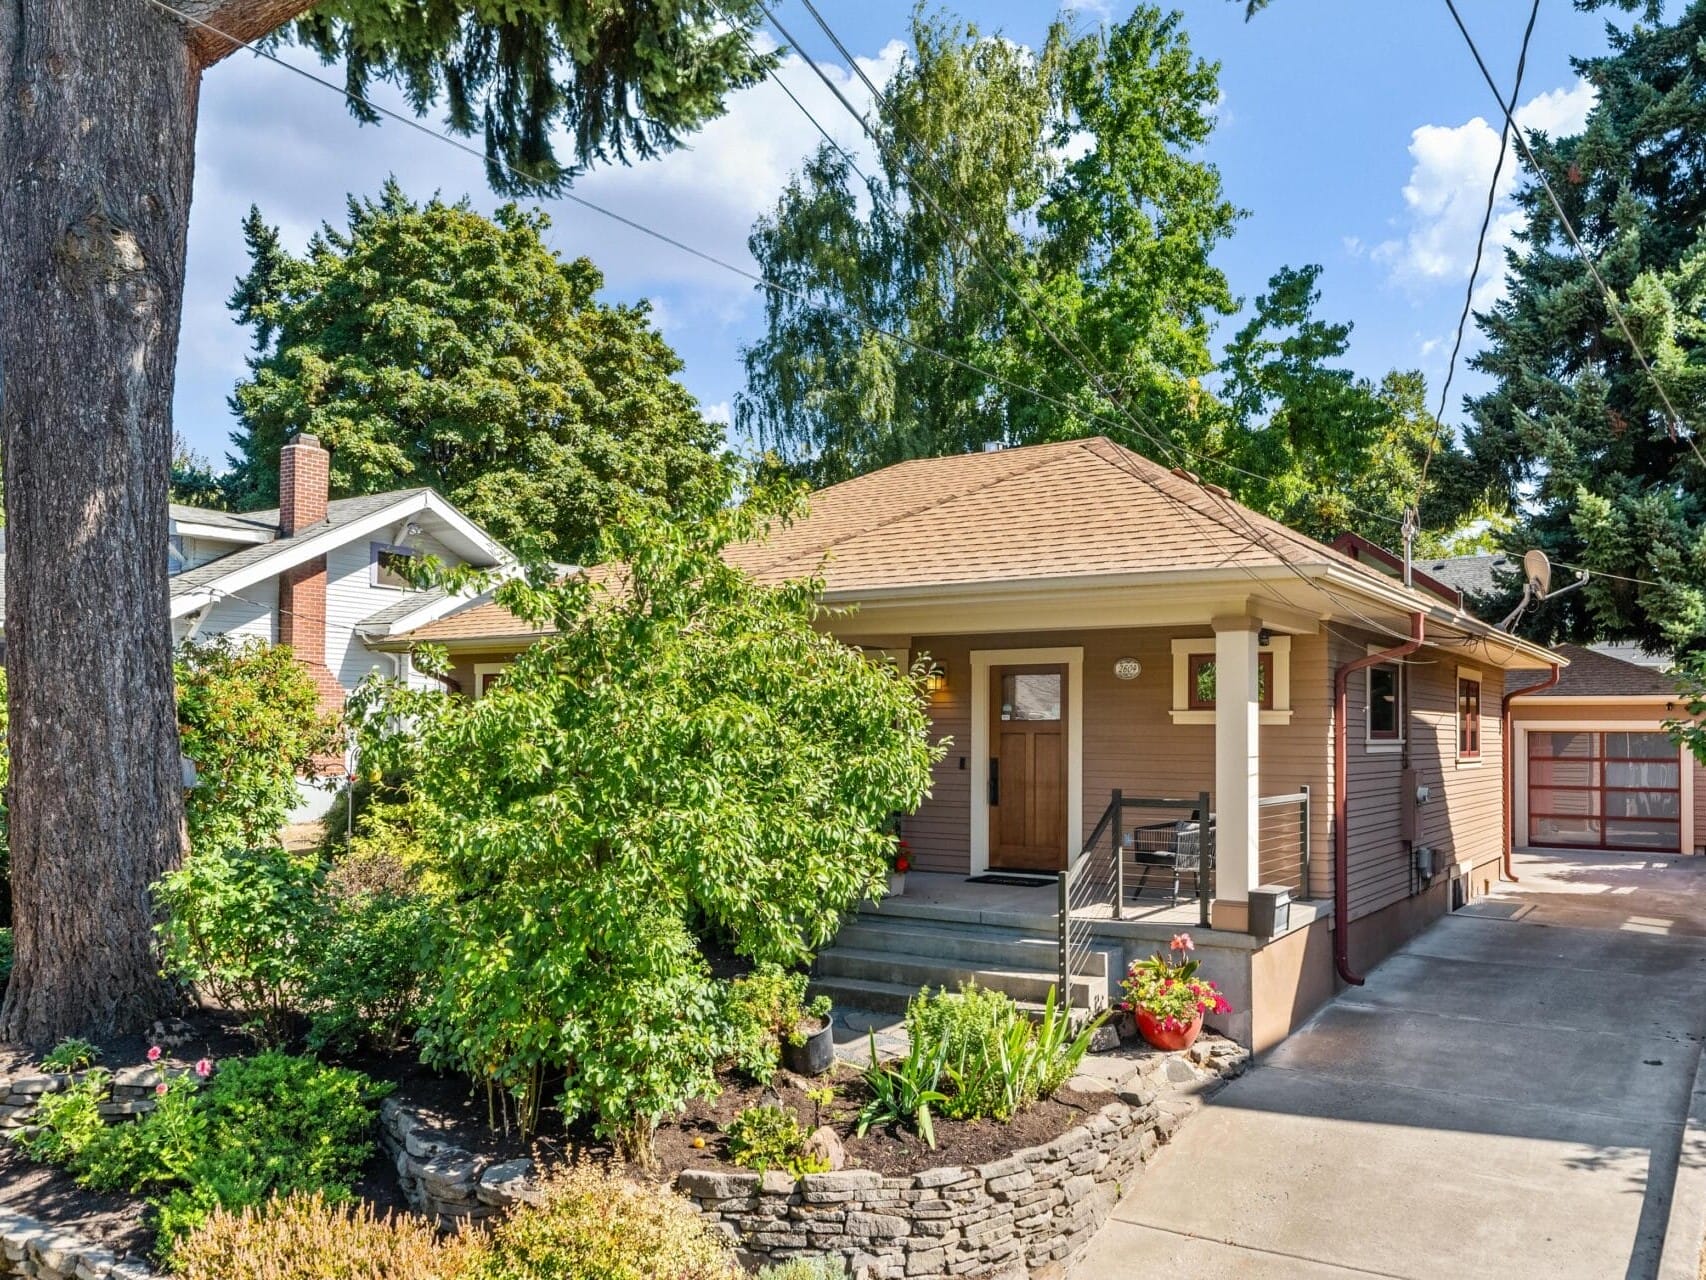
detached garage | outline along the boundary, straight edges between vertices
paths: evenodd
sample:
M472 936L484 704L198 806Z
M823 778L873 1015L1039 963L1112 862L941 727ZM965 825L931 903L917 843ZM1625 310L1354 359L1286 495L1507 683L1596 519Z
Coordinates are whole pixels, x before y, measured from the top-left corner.
M1552 689L1513 699L1511 706L1513 778L1513 843L1517 848L1606 850L1640 853L1698 853L1706 841L1706 770L1670 739L1662 724L1677 713L1675 686L1661 668L1566 644L1557 650L1569 663Z

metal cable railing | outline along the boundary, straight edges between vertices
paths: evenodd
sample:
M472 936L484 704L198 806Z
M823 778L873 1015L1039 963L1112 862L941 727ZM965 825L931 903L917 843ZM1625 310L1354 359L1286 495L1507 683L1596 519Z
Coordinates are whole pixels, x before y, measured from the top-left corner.
M1306 784L1295 793L1260 798L1258 811L1259 879L1261 884L1287 887L1298 898L1310 897L1310 791Z
M1203 792L1193 799L1129 797L1114 789L1110 802L1080 853L1059 876L1058 923L1058 990L1062 1004L1071 1006L1072 978L1086 969L1096 922L1105 906L1111 919L1125 918L1128 860L1135 868L1140 858L1146 867L1164 863L1172 867L1175 901L1181 874L1194 875L1202 926L1207 926L1213 875L1213 825L1209 793ZM1128 815L1146 810L1188 815L1128 828ZM1106 1005L1106 988L1090 993L1091 1014Z

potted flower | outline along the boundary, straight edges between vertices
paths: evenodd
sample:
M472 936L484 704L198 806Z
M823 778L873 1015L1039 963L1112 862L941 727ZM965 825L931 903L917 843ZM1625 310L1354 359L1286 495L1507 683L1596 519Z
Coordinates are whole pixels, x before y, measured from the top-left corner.
M897 837L890 861L891 865L888 887L888 896L899 896L904 893L905 877L910 867L910 846L904 838Z
M1206 1012L1229 1013L1232 1009L1213 981L1196 977L1200 962L1189 957L1195 945L1187 932L1173 936L1169 950L1132 963L1121 985L1126 997L1121 1007L1134 1014L1139 1031L1150 1045L1167 1052L1188 1049L1198 1038Z
M800 1075L815 1076L827 1072L834 1062L833 1023L830 1016L831 1002L828 996L819 995L803 1006L796 1002L792 1007L794 1015L791 1026L781 1035L781 1056L784 1067Z

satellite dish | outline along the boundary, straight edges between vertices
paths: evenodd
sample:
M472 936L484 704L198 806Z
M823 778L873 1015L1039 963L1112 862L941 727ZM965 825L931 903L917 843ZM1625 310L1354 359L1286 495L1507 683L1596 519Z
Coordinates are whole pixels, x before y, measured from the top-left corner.
M1531 585L1534 596L1538 599L1544 599L1550 590L1551 574L1551 565L1546 555L1540 549L1531 549L1523 555L1523 567L1526 582Z

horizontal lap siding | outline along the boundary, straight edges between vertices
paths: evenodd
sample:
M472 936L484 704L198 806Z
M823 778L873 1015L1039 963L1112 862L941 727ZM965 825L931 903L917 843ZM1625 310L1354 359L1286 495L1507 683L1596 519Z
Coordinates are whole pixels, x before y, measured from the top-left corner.
M928 654L947 672L947 686L931 699L933 737L952 737L947 754L934 770L932 793L904 826L919 870L969 871L971 785L978 784L971 759L971 654L972 650L1077 647L1084 653L1083 830L1088 837L1117 787L1128 795L1190 798L1215 788L1214 726L1172 723L1172 640L1177 637L1212 638L1206 629L1136 629L913 638L912 657ZM1307 783L1314 794L1312 883L1324 891L1330 826L1330 687L1326 687L1326 644L1322 637L1301 636L1293 638L1291 685L1293 715L1289 725L1262 725L1262 794L1291 793ZM1117 659L1135 657L1143 668L1136 680L1122 681L1112 673Z
M1466 860L1479 867L1498 860L1501 851L1502 797L1498 708L1503 686L1501 671L1481 666L1481 763L1457 764L1457 667L1476 667L1455 650L1424 647L1407 665L1409 711L1406 726L1416 783L1430 788L1431 800L1420 809L1417 842L1435 849L1436 885L1453 863ZM1401 752L1370 750L1365 738L1367 678L1360 672L1352 676L1347 692L1347 796L1349 909L1354 920L1399 902L1423 886L1412 877L1409 850L1401 836L1404 797L1399 788L1404 759ZM1334 667L1362 656L1366 648L1346 638L1334 639ZM1369 639L1385 645L1387 637Z
M1695 815L1693 843L1696 851L1702 851L1706 846L1706 765L1696 762L1694 769L1694 805Z

